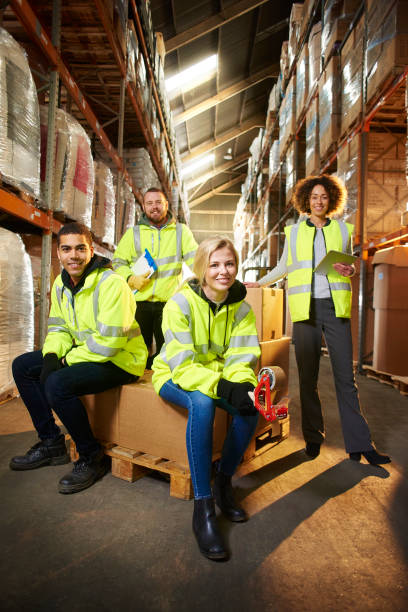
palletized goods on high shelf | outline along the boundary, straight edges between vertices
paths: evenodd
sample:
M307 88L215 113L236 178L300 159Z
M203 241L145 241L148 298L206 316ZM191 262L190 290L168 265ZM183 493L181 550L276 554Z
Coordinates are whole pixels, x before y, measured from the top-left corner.
M113 245L115 241L115 222L116 200L113 182L113 178L111 170L102 162L94 162L95 182L92 209L92 230L97 237L104 242Z
M261 148L254 146L252 151L269 154L269 208L277 209L279 200L282 206L290 204L295 182L303 176L320 173L322 168L334 172L344 179L348 190L348 201L345 218L355 223L359 198L358 163L360 154L356 128L360 126L364 113L408 66L408 3L403 0L392 0L388 2L368 1L359 19L355 18L361 7L361 0L325 0L322 13L314 0L307 0L303 5L294 3L290 19L289 40L282 44L280 63L281 72L269 95L266 136L273 135L268 143L264 138ZM400 115L394 130L382 129L381 115L368 134L368 170L364 225L366 239L382 236L397 230L406 222L408 195L406 178L407 174L406 131L399 128L406 120L406 108L401 110L398 90L387 103L388 116ZM255 237L259 225L261 241L267 239L266 227L271 226L268 201L259 190L260 183L255 174L261 172L263 161L252 154L234 222L235 235L244 253L251 255L252 244L258 253L247 261L246 265L261 265L261 252ZM363 86L367 91L366 105L363 104ZM263 204L258 210L253 198ZM314 9L313 25L308 21ZM279 183L284 191L279 197ZM317 19L323 17L323 28ZM250 227L247 237L244 232Z

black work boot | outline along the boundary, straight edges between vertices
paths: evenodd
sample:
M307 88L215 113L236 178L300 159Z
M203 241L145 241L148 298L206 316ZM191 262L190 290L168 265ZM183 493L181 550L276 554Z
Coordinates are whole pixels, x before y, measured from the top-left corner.
M89 456L80 456L78 460L74 463L74 467L72 471L64 476L59 482L58 491L63 494L69 494L81 491L91 486L107 472L109 468L108 460L102 449L99 449Z
M239 505L234 498L233 490L231 482L231 476L228 476L221 472L217 472L215 479L213 488L216 502L225 517L234 522L244 522L248 520L248 516L243 508L239 506Z
M25 455L21 456L16 456L12 458L9 465L12 470L21 471L35 469L47 465L61 465L71 462L67 450L64 435L60 434L56 438L41 440L29 449Z
M221 535L218 528L213 497L205 499L194 499L193 530L201 553L206 557L212 560L224 560L228 558L228 553L226 549Z

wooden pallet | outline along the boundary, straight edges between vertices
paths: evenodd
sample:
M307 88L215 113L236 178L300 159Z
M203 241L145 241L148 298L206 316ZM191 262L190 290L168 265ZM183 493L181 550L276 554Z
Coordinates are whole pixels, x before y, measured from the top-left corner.
M395 388L397 388L402 395L407 396L408 396L408 377L398 376L392 376L392 380Z
M243 458L243 462L247 463L262 454L268 451L280 443L287 438L288 438L290 429L290 416L279 422L280 428L279 434L273 436L273 431L271 425L268 425L260 430L252 439L245 452Z
M374 369L372 366L366 365L362 365L363 369L367 377L376 380L381 383L387 385L391 386L395 386L392 380L393 374Z
M7 390L2 393L0 393L0 405L11 400L12 399L17 398L19 394L17 389L14 385L13 387Z
M4 176L0 172L0 188L19 197L23 201L33 205L39 205L40 203L36 201L36 197L32 194L20 187L15 184L10 184Z
M128 482L134 482L153 471L168 475L170 482L170 496L187 500L191 499L193 495L191 476L189 468L181 465L169 460L138 451L118 446L112 443L101 442L104 449L105 454L111 457L112 461L112 475ZM70 445L70 456L72 461L76 461L78 457L75 445L71 438L67 435Z

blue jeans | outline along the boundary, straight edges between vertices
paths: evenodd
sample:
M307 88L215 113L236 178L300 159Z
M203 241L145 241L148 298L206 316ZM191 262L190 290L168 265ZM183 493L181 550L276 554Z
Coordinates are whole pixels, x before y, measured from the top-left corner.
M186 433L186 443L195 499L208 498L212 496L210 481L211 477L213 425L216 405L230 412L231 408L225 400L214 400L199 391L185 391L169 379L160 390L160 396L165 400L178 405L188 410L188 419ZM259 415L249 416L241 416L237 414L233 416L223 447L219 469L226 475L232 476L237 468L248 445L254 433Z
M68 431L75 443L80 455L89 455L100 447L98 441L94 438L84 406L78 396L98 393L117 386L134 382L138 378L109 362L100 363L92 362L85 362L64 367L50 374L43 386L39 380L43 362L42 351L35 351L20 355L13 361L12 368L14 379L20 395L28 410L40 440L53 439L61 433L55 422L52 410L56 413Z

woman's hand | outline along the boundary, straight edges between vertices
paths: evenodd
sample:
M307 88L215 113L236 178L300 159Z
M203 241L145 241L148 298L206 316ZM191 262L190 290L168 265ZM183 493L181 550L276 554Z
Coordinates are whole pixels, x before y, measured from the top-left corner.
M349 264L337 263L333 263L333 268L341 275L347 277L349 277L353 275L355 271L354 266Z
M245 287L250 288L256 288L261 287L260 283L258 282L244 282Z

